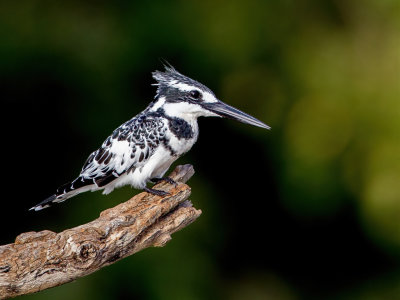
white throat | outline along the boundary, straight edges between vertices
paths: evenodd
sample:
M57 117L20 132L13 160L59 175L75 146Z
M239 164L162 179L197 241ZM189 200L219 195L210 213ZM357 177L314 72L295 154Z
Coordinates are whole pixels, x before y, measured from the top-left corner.
M198 104L186 102L171 102L173 103L166 102L166 97L160 97L154 105L150 109L150 111L156 111L161 108L165 111L166 116L179 118L184 120L191 124L197 121L197 118L201 116L213 116L220 117L216 114L203 108Z
M178 103L165 103L163 106L166 115L171 117L175 117L183 119L188 122L190 122L193 120L197 120L198 117L203 116L218 116L218 115L201 107L199 104L190 103L186 102L180 102Z

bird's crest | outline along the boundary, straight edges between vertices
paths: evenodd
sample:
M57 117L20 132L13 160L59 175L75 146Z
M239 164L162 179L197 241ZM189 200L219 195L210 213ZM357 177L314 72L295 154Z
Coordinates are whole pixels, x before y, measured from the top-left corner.
M178 72L173 66L164 64L165 72L160 71L156 71L152 73L152 77L158 82L152 85L157 86L156 99L160 95L162 95L165 89L172 88L176 88L182 91L188 91L194 89L198 89L212 93L212 91L208 88L199 82L188 77Z

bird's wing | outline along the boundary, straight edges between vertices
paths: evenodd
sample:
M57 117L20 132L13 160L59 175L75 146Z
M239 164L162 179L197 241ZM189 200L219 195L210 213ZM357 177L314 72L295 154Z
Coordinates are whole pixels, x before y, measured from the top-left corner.
M83 167L80 175L81 181L91 181L101 188L111 182L129 170L142 166L154 152L159 143L165 133L163 129L163 123L161 119L156 116L149 115L141 114L125 123L115 130L104 142L101 147L90 155Z
M156 147L162 142L165 136L165 126L159 114L153 113L147 113L145 111L122 125L114 131L112 135L107 138L99 149L93 152L89 157L84 165L80 174L74 181L67 183L58 188L55 194L30 209L39 210L49 206L55 202L61 202L83 191L91 189L93 185L103 187L128 171L142 167L155 151Z

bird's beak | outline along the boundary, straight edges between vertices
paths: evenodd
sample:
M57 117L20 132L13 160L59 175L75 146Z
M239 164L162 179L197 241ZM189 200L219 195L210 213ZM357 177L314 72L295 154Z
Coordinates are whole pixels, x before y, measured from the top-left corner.
M222 117L224 117L239 121L240 122L256 126L267 129L270 129L270 127L259 120L221 101L217 101L219 102L208 103L204 103L203 106L210 111Z

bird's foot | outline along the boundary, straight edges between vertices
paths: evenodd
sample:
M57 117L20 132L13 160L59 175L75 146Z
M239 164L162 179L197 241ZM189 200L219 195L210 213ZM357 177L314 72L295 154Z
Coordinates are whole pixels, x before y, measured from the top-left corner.
M170 184L175 186L175 187L179 184L171 178L169 177L163 177L161 178L152 178L151 180L154 184L161 183L159 182L164 181Z
M145 187L144 190L149 193L155 195L161 196L161 197L169 195L169 193L161 190L158 190L150 188Z

